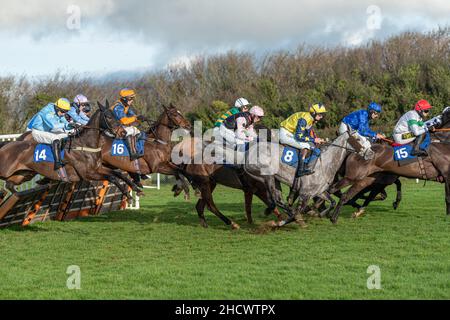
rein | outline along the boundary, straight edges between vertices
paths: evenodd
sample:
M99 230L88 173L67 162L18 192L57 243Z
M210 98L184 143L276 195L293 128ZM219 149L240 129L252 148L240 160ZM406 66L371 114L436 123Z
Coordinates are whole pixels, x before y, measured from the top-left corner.
M344 149L352 153L357 153L356 151L346 147L338 145L331 143L325 143L322 145L328 146L332 146Z

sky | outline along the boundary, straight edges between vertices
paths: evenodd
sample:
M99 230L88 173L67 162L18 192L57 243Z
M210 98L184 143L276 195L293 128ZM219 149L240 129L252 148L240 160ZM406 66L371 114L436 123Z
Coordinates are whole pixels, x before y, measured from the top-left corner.
M406 31L430 31L439 27L450 26L450 0L406 0L395 1L353 0L315 1L293 0L143 0L0 0L1 7L0 16L0 76L11 75L23 75L31 77L52 75L57 72L90 76L101 76L115 73L124 75L161 69L174 64L185 63L197 55L222 53L229 50L250 52L257 55L283 49L292 50L301 44L332 46L339 45L352 47L362 45L373 39L381 39Z

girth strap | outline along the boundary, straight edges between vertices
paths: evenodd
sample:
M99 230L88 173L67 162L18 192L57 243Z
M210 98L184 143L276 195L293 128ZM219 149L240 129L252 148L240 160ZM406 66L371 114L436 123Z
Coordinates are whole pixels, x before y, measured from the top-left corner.
M419 163L420 173L422 176L423 180L428 180L428 179L424 163L422 157L419 157L417 158Z
M93 149L95 148L81 147L74 147L76 148L71 148L71 150L76 151L80 151L94 153L101 152L102 148L97 148Z

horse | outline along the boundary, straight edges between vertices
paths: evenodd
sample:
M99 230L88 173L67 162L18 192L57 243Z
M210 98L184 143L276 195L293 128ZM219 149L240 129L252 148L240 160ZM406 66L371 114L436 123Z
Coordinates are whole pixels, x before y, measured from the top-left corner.
M297 191L294 199L299 197L300 200L294 210L294 213L290 213L288 219L280 221L273 226L280 227L297 220L300 224L304 224L302 216L309 200L316 196L330 202L330 207L320 214L326 215L335 205L335 201L327 191L331 185L338 170L349 153L357 153L358 157L363 158L363 157L370 158L372 154L370 148L364 148L362 141L359 135L352 131L348 131L339 136L322 151L315 167L315 171L312 175L302 176L298 181L298 186L293 186L296 168L279 162L283 155L283 148L279 148L278 152L265 153L270 149L266 148L261 148L258 155L260 159L259 164L250 164L247 160L244 167L247 173L253 176L262 178L273 196L273 200L280 206L281 192L280 183L284 183ZM279 163L279 169L273 175L267 174L275 163ZM250 147L249 153L257 154L256 146Z
M372 160L363 160L352 155L347 159L345 176L331 188L332 192L339 190L350 185L350 189L344 193L330 218L333 224L336 224L343 204L369 185L374 181L374 174L383 172L409 178L417 178L427 180L435 180L439 181L443 180L445 186L446 198L445 196L447 214L450 215L450 145L447 140L447 133L436 133L431 136L437 139L432 141L429 148L427 157L423 158L418 158L417 161L401 166L400 167L394 159L394 150L391 146L384 144L375 144L372 148L376 154ZM443 120L440 128L447 128L450 118L450 112L443 113Z
M187 195L189 191L184 178L180 174L180 169L171 162L171 153L172 149L171 140L172 132L176 129L180 128L191 131L191 124L181 113L175 106L171 105L168 107L163 106L163 112L155 123L152 123L150 128L147 134L147 138L144 145L144 152L143 157L131 162L128 156L112 156L111 152L113 141L112 137L104 136L101 139L101 147L102 145L101 157L103 164L110 167L123 170L131 174L142 175L147 175L153 173L159 173L169 175L175 175L179 181L182 181L184 189ZM140 191L137 195L143 195Z
M103 107L99 104L99 109L95 112L87 125L79 130L75 135L69 137L64 147L65 157L64 161L66 164L64 168L64 172L66 176L61 176L58 171L54 170L53 163L45 162L34 162L34 153L37 143L32 138L28 138L24 135L23 140L11 142L1 148L0 157L0 161L2 165L0 169L0 179L7 181L5 187L11 192L16 193L15 186L30 180L37 174L39 174L49 179L54 180L76 182L83 180L101 181L107 180L116 185L123 194L127 196L129 202L132 199L128 192L127 188L120 183L120 175L109 168L102 165L100 154L101 147L100 143L103 134L107 132L111 135L122 138L125 134L123 127L117 122L110 110Z

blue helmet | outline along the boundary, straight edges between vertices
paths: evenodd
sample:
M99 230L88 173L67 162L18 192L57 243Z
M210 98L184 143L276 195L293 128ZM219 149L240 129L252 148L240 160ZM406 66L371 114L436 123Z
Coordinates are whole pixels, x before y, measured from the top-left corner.
M368 111L373 111L379 113L381 113L382 109L382 107L378 104L374 102L371 102L368 107Z

